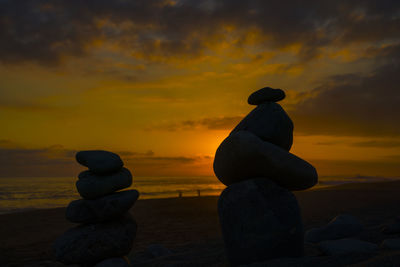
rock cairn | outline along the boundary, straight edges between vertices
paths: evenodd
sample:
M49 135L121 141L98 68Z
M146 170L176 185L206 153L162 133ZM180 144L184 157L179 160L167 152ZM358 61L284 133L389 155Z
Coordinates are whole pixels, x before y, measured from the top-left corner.
M220 196L218 203L218 212L228 260L232 266L263 261L274 258L285 257L298 257L303 255L304 247L303 228L300 211L296 198L290 190L303 190L311 187L317 183L318 177L315 168L307 162L289 152L293 142L293 123L287 114L277 102L285 98L284 90L265 87L251 94L247 103L258 106L248 114L232 131L228 137L221 143L216 152L214 162L214 171L219 180L227 186Z
M55 241L53 248L57 260L66 264L78 264L84 266L129 266L128 262L121 258L131 252L137 229L137 224L128 212L140 195L137 190L116 191L129 187L132 183L132 176L129 170L123 167L123 162L117 154L109 151L81 151L76 154L76 161L89 169L80 173L76 186L79 193L83 199L75 200L70 203L66 210L66 218L71 222L81 224L68 230Z

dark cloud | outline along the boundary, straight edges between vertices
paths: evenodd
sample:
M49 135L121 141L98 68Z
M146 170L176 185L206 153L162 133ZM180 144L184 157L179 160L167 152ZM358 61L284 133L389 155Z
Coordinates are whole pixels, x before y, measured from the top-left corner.
M313 0L305 1L263 1L259 0L243 1L236 0L212 1L178 1L174 4L170 1L161 0L131 1L118 0L114 1L100 0L96 1L84 0L79 1L59 0L52 1L38 0L2 0L0 11L0 62L15 63L26 61L44 64L59 64L65 56L81 56L90 53L93 42L100 40L116 44L125 51L151 58L156 57L162 58L179 55L197 56L211 45L234 38L236 46L240 47L248 42L249 33L255 30L259 33L258 45L274 48L282 48L295 44L301 44L300 58L309 59L319 54L320 49L330 45L337 46L363 42L381 42L398 38L400 34L399 1L392 0L324 1ZM228 26L234 31L226 31Z
M351 144L351 146L362 147L374 147L391 148L395 148L400 147L400 140L370 140L372 141L355 142Z
M155 125L147 128L147 130L158 130L175 131L190 130L199 129L218 130L222 130L233 129L240 121L245 116L223 116L221 117L212 117L204 118L197 120L184 120L180 122L176 122L163 124L159 125Z
M50 147L38 149L29 149L20 147L10 140L0 140L0 177L46 177L75 176L85 168L74 161L77 150L66 149L58 144ZM175 168L179 169L183 166L195 163L200 160L204 159L204 157L188 157L178 156L170 157L156 156L154 152L150 150L146 152L116 151L121 157L125 163L135 174L138 170L140 175L149 175L156 169L160 175L164 169L169 169L173 170Z
M319 87L315 89L311 94L315 97L310 97L299 103L294 110L290 112L295 121L295 128L299 133L312 134L347 135L372 136L396 136L400 135L400 125L398 122L398 114L400 114L400 45L383 48L376 54L379 60L386 63L367 74L349 74L330 77Z

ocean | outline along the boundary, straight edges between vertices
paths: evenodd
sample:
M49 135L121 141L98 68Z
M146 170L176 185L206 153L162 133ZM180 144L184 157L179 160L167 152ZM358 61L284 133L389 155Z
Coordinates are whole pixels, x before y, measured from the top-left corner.
M18 212L26 210L55 208L67 206L70 201L80 198L76 190L75 185L77 178L69 177L59 177L55 178L49 177L22 177L14 178L0 177L0 214ZM225 187L216 177L134 177L133 185L129 188L136 189L140 192L140 199L164 198L178 197L180 193L182 197L197 196L199 189L201 196L219 195ZM359 176L354 178L342 177L319 177L319 184L313 188L355 182L371 182L392 180L398 178L364 177Z

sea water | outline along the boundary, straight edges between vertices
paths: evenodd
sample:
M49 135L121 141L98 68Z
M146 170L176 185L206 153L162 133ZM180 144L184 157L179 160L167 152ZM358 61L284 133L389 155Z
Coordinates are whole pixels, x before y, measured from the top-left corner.
M20 177L14 178L0 177L0 214L36 209L43 209L61 207L67 206L70 201L80 198L76 190L75 185L77 178L69 177ZM130 188L137 189L140 193L140 199L181 197L196 196L200 193L201 196L219 195L225 187L216 177L134 177L134 182ZM391 180L395 178L369 177L363 177L359 176L354 178L344 177L320 177L319 183L316 187L328 186L352 182L371 182Z

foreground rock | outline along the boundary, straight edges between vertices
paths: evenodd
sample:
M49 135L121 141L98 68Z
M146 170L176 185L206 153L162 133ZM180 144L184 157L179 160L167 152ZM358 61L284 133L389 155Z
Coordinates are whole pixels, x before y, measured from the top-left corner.
M262 104L266 102L277 102L283 100L286 96L284 91L280 89L274 89L269 87L265 87L263 88L258 90L254 92L249 96L248 100L248 104L253 105L258 105Z
M387 239L382 242L381 247L387 249L400 250L400 238L395 238L393 239Z
M123 218L110 222L77 226L68 230L56 240L53 247L55 254L57 260L66 264L82 263L91 264L98 262L105 259L123 256L129 253L133 245L133 241L136 235L137 226L135 221L129 216L124 216Z
M391 234L389 235L395 234L399 234L400 232L400 218L397 218L395 222L391 224L389 224L384 227L383 226L382 232L385 234Z
M267 102L258 106L253 110L232 130L231 134L244 130L252 133L264 141L266 141L278 146L287 151L289 151L293 142L293 123L289 117L279 104L271 102Z
M123 167L123 163L120 157L116 154L108 151L98 150L91 150L89 151L81 151L76 154L76 158L77 162L89 168L90 171L97 174L106 174L112 172L117 172Z
M279 185L290 190L303 190L312 187L317 183L318 177L317 173L314 167L307 162L275 145L268 142L265 142L250 132L244 131L234 132L224 140L218 148L215 155L213 167L216 175L220 181L226 185L230 185L237 182L258 177L264 177L272 180Z
M314 228L306 232L305 237L305 241L312 243L317 243L324 240L330 240L341 239L349 237L354 236L360 233L364 228L357 218L351 215L340 215L336 217L325 226L318 228Z
M86 223L101 222L107 220L113 219L121 216L125 213L132 207L139 196L139 192L136 190L128 190L119 192L97 199L93 200L89 200L83 199L72 201L68 206L66 210L66 216L67 220L77 223Z
M84 171L79 174L79 179L76 183L77 190L82 197L86 199L95 199L115 192L115 191L123 189L129 187L132 183L132 176L129 170L123 167L119 172L113 173L106 176L100 176L95 174L90 171Z
M370 253L374 252L378 250L378 246L376 244L355 239L341 239L337 240L330 240L321 242L319 245L320 250L326 255L333 255L353 253Z
M95 265L94 267L127 267L131 266L125 259L121 258L109 258Z
M235 266L238 265L261 261L272 258L285 257L299 257L303 255L303 230L300 212L298 204L294 195L285 189L278 186L273 182L268 179L262 178L257 178L234 184L226 188L222 193L218 202L218 210L227 256L230 263Z

